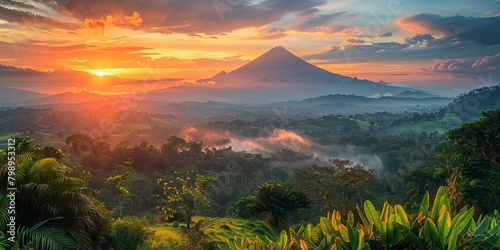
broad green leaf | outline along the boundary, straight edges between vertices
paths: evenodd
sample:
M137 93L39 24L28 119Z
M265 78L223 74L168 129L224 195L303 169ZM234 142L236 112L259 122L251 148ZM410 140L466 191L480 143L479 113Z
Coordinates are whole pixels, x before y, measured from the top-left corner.
M472 207L464 216L461 220L457 225L459 230L458 233L460 236L464 236L467 232L471 225L472 218L474 214L474 210Z
M428 218L426 221L425 220L423 231L424 229L424 235L426 238L431 240L431 242L435 242L439 241L439 237L438 230L435 224L432 220Z
M285 230L282 230L278 239L277 246L276 245L276 250L282 250L286 249L286 247L288 243L288 238L287 234Z
M475 230L472 235L475 236L476 236L484 232L488 227L490 223L490 218L487 216L485 216L481 222L477 227Z
M401 221L395 221L402 225L408 228L410 227L410 223L408 219L408 217L404 209L401 205L396 205L395 208L395 212L400 220Z
M449 235L447 247L448 250L455 250L458 238L458 228L456 227L452 229Z
M425 193L420 206L420 212L425 212L423 211L427 212L429 208L430 199L429 196L430 196L428 192Z
M456 214L452 220L451 225L451 227L452 229L458 226L458 225L465 216L468 211L466 208L467 207L465 207L461 209L459 213Z
M332 237L334 234L335 236L335 231L331 224L330 220L328 218L322 217L320 219L320 226L321 230L325 236L330 237Z
M346 242L350 242L350 238L351 238L349 234L348 229L345 225L341 224L339 226L338 224L339 231L343 241Z
M389 245L388 238L388 225L387 227L388 222L381 222L380 237L382 241L385 245Z
M380 219L382 222L386 222L389 221L390 214L392 213L392 208L388 202L384 202L382 210L380 217Z
M447 209L446 205L442 204L439 214L439 219L438 217L437 225L439 233L439 238L440 242L445 243L449 233L451 229L451 217Z
M366 200L364 203L364 208L367 219L369 220L371 224L374 224L380 231L381 227L380 213L376 210L371 202L372 201Z
M433 220L437 220L438 214L440 209L444 202L444 200L446 197L445 189L442 185L438 190L435 197L434 202L432 209L431 216Z

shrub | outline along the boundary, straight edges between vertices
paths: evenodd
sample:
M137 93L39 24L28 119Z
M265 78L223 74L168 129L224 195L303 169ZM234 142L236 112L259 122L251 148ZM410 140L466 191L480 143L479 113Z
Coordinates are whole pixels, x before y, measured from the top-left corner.
M147 224L147 220L135 217L129 216L125 216L124 218L115 220L112 225L113 232L112 235L112 247L117 250L134 250L145 243L149 239L154 235L154 232L143 226Z

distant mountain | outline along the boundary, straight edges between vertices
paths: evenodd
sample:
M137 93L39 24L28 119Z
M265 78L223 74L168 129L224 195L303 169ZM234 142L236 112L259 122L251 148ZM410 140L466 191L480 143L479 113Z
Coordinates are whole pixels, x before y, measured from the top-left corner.
M74 93L72 92L68 92L36 98L29 99L25 100L8 103L8 105L13 106L34 106L52 104L68 104L77 103L90 102L110 99L111 97L83 91Z
M376 98L371 98L362 96L334 94L335 95L326 95L312 98L308 98L301 101L292 101L273 103L265 105L269 107L280 108L288 110L287 112L292 109L305 115L309 115L320 114L324 115L333 114L340 114L347 115L368 113L381 112L386 112L401 113L406 111L419 113L428 112L433 112L449 104L454 99L441 97L419 98L407 98L391 96Z
M455 99L447 106L441 109L439 113L441 116L452 115L459 117L463 122L468 122L472 121L481 117L480 112L484 110L494 110L500 108L500 84L494 86L481 88L472 90L466 93L459 96Z
M407 90L395 95L396 97L409 98L426 98L439 97L439 96L431 94L421 91L415 91Z
M481 111L488 110L493 110L500 109L500 84L495 86L481 88L472 90L459 96L453 100L447 105L434 112L423 114L414 114L413 117L407 117L396 120L386 129L385 133L393 134L408 133L418 133L425 132L429 133L435 131L442 133L450 129L458 127L465 122L470 122L480 118L481 116ZM429 100L427 99L419 99L422 100Z
M334 82L350 81L351 78L336 74L317 67L303 60L290 52L283 47L279 46L270 50L257 58L237 69L227 74L218 74L211 79L218 82L230 81L234 79L244 79L252 81L265 82L286 82L309 81L336 81Z
M25 101L25 100L44 97L48 95L31 91L18 89L14 88L6 88L0 87L0 105L6 103Z
M272 93L278 96L288 95L295 98L299 97L303 99L309 97L327 94L351 94L363 96L379 96L396 95L410 89L401 87L391 86L383 82L378 83L367 80L361 80L336 74L320 68L309 63L298 57L284 48L279 46L272 49L250 62L235 70L228 73L222 72L211 78L199 80L198 82L212 82L224 86L235 86L247 88L256 88L265 89L267 93Z

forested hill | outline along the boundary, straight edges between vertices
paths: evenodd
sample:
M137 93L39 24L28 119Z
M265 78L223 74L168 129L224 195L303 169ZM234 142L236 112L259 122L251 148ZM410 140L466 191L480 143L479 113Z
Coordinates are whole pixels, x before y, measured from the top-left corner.
M488 110L495 110L500 108L500 84L494 86L475 89L459 96L447 105L435 112L426 113L422 114L414 113L412 117L406 117L395 120L384 130L385 133L422 132L430 132L434 131L441 132L460 126L461 123L473 121L481 117L481 111Z
M500 83L498 85L476 89L462 95L453 100L449 105L441 109L438 113L441 117L448 115L453 115L457 116L464 122L469 122L477 119L481 117L480 112L481 111L490 109L494 110L500 108Z

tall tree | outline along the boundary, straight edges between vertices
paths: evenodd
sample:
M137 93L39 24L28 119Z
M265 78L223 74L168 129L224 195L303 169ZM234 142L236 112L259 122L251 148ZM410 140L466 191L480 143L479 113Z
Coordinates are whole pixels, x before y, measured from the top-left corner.
M350 160L332 159L329 166L319 166L315 165L310 169L300 169L296 171L294 178L299 190L305 193L307 198L312 202L323 205L323 208L330 211L335 209L344 214L354 208L353 199L355 195L359 194L366 185L373 177L373 170L369 169L365 169L361 164L354 164Z
M256 214L265 213L269 213L272 225L279 227L282 227L287 225L289 213L298 209L308 207L309 203L307 200L305 195L300 191L280 183L265 183L259 186L258 186L256 191L245 199L250 212Z
M441 161L445 168L448 184L448 191L456 208L466 204L475 206L480 213L491 213L495 209L500 209L500 187L497 182L500 178L500 109L480 112L483 117L473 122L462 124L460 128L453 129L447 132L450 142L442 144L443 150L441 157Z
M167 181L159 178L158 183L162 185L164 193L164 196L162 200L162 204L159 208L163 211L166 216L170 218L181 215L184 219L189 230L192 222L192 218L198 210L210 207L210 200L204 193L212 186L215 179L214 177L197 174L193 177L193 172L186 172L185 176L179 176L172 180Z

